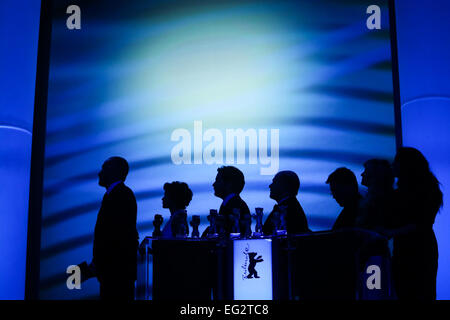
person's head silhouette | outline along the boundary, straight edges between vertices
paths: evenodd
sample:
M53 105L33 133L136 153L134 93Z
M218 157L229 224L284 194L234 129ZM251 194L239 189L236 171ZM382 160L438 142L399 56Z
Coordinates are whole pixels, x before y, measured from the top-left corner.
M227 197L230 193L240 194L244 188L245 182L244 175L240 170L235 167L231 166L223 166L217 169L218 173L217 173L215 181L213 184L214 192L215 196L223 199Z
M99 179L98 184L103 187L108 188L112 184L119 181L125 181L129 170L129 166L127 161L121 157L115 156L107 159L103 164L101 170L98 174Z
M403 191L412 193L431 196L430 204L438 208L442 206L443 198L439 182L430 169L428 161L420 151L411 147L402 147L397 152L392 166L394 174L398 179L397 184L399 189L403 190Z
M192 199L193 195L191 190L186 183L176 181L171 183L165 183L163 188L164 190L164 195L162 199L162 204L163 208L168 208L172 213L178 210L185 209L189 204Z
M362 177L361 184L371 189L382 190L388 190L392 189L394 181L394 177L392 169L390 164L387 160L381 159L370 159L364 163L364 170L361 175Z
M330 186L330 190L333 197L340 206L343 207L354 202L359 196L357 179L354 173L350 169L343 167L337 169L332 173L329 176L326 182Z
M393 171L396 178L397 176L399 185L404 183L413 184L422 182L421 180L425 179L430 176L431 173L428 162L421 152L415 148L409 147L403 147L398 150L393 163Z
M296 173L292 171L281 171L274 176L272 182L269 186L270 192L270 197L278 202L283 199L289 197L295 197L298 193L300 185L300 181Z

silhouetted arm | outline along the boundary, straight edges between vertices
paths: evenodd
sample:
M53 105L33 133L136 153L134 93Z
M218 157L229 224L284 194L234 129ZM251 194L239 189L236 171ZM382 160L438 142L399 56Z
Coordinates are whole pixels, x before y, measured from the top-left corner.
M398 236L405 235L418 230L418 228L416 224L410 224L397 228L389 229L380 227L374 228L374 231L384 236L389 239L395 236Z

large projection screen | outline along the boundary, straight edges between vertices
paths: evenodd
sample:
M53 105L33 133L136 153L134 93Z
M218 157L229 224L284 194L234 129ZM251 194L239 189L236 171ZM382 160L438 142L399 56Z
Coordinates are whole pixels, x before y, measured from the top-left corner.
M153 1L143 0L103 1L59 1L52 4L52 23L46 119L40 263L40 299L97 298L99 286L94 278L83 283L82 290L68 290L66 286L66 267L91 259L94 226L105 189L98 186L98 173L104 160L115 155L125 157L131 165L126 184L134 190L138 203L138 228L140 239L151 235L153 215L162 214L166 221L170 214L161 204L164 182L181 181L187 182L194 194L187 213L201 215L200 233L206 228L209 209L218 209L222 200L214 196L212 186L219 166L234 165L245 173L246 185L241 195L253 213L255 207L263 207L266 217L275 203L269 197L269 185L275 173L282 170L294 170L302 180L298 198L306 213L310 228L314 231L330 229L340 210L331 195L325 181L331 172L342 165L349 168L360 178L364 161L373 158L393 159L396 147L396 121L394 102L393 67L389 5L387 0L304 1L256 0ZM78 12L72 5L79 7L79 22L73 14Z

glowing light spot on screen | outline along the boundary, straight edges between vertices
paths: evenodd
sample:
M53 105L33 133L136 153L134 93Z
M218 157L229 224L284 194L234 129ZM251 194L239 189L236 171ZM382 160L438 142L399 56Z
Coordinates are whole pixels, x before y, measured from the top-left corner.
M209 119L208 125L218 126L226 120L235 119L237 115L246 119L263 114L267 117L276 113L275 106L279 99L288 92L291 87L298 84L297 65L292 63L284 53L285 41L283 37L286 33L281 23L273 17L257 17L245 20L235 16L231 17L218 15L214 20L192 19L188 22L171 28L149 38L146 46L137 48L129 54L140 57L143 67L132 81L125 84L129 93L129 88L138 88L148 94L152 107L166 113L185 113L191 120L196 118L204 120Z

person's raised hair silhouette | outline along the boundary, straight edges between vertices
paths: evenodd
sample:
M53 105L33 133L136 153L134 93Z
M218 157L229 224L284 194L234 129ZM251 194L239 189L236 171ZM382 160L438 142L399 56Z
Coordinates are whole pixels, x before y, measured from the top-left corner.
M172 237L189 234L189 229L187 221L187 216L186 209L192 199L193 194L187 183L175 181L175 182L164 184L164 195L162 199L162 207L170 210L170 218L162 231L162 237Z
M127 161L120 157L111 157L105 161L99 174L99 185L106 188L106 192L103 198L96 222L94 234L93 257L92 265L95 269L96 275L100 284L100 299L121 299L130 300L134 299L134 285L137 274L137 263L138 233L136 228L137 212L137 206L134 192L124 184L129 168Z
M271 235L274 229L273 216L275 212L279 212L279 206L286 206L286 229L288 233L293 234L306 232L310 231L308 227L306 216L302 207L296 197L300 186L300 181L296 173L292 171L281 171L275 175L269 187L270 191L270 198L274 199L277 203L263 225L263 233L266 235Z
M355 174L349 169L344 167L340 167L330 174L326 182L330 187L331 194L336 201L343 209L336 220L332 228L332 230L355 227L357 215L358 215L361 196L359 193L357 180Z

